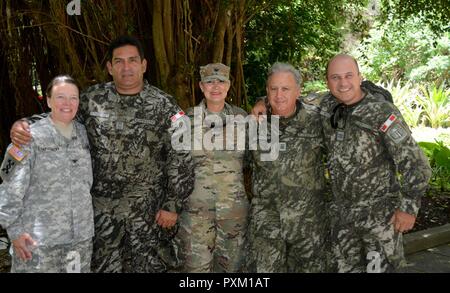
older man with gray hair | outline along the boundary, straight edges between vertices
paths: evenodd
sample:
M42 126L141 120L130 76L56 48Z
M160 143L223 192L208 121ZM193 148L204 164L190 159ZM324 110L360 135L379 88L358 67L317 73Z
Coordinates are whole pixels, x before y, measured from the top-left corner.
M324 188L324 167L322 161L323 156L320 115L297 100L301 92L301 74L292 65L284 63L275 63L269 70L266 88L267 92L267 122L270 124L279 122L279 130L280 151L277 159L270 161L261 161L261 154L265 152L259 149L252 152L252 198L248 229L246 269L251 272L323 272L326 268L324 250L327 227ZM272 133L274 128L268 127Z

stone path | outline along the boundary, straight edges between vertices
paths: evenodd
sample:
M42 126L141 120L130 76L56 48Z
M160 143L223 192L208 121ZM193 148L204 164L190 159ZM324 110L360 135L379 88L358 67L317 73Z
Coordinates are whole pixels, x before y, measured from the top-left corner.
M431 248L408 255L407 256L408 267L405 270L406 273L450 273L450 243L435 247Z

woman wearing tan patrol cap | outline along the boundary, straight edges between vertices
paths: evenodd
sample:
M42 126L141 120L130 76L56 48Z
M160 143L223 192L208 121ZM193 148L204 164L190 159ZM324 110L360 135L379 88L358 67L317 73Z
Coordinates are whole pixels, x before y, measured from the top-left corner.
M188 208L181 216L182 227L178 235L183 242L186 254L186 262L184 270L188 272L236 272L240 270L243 258L243 240L247 225L248 201L244 186L243 165L245 150L245 139L243 144L238 144L239 136L238 131L245 138L245 128L239 128L234 121L239 120L244 121L247 114L244 110L225 102L230 86L229 73L231 68L220 63L215 63L200 67L201 82L200 87L204 95L202 102L196 107L188 109L187 113L191 120L193 143L193 156L195 164L195 184L193 193L189 198ZM226 131L233 131L232 142Z

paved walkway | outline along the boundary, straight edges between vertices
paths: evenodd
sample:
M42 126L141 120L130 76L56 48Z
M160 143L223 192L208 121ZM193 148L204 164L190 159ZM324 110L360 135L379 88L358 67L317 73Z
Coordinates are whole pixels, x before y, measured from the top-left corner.
M450 273L450 243L440 246L417 252L407 256L408 267L405 270L405 272L410 273Z

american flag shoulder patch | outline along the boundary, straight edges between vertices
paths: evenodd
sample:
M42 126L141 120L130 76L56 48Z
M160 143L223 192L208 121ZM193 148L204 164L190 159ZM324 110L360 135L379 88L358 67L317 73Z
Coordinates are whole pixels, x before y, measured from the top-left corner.
M8 154L12 156L17 162L21 162L25 157L25 153L18 147L14 145L10 145L8 148Z

